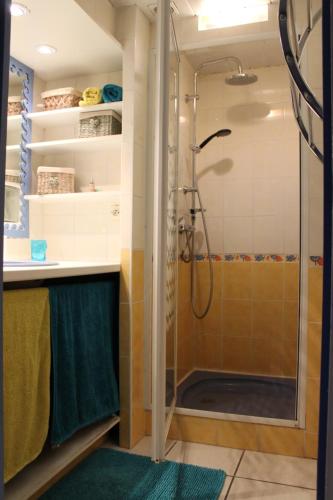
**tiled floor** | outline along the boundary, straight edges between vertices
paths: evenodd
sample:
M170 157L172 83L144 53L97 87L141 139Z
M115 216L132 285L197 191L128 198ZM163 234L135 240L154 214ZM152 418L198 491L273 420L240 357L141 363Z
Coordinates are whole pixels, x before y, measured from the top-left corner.
M193 443L169 442L170 449L166 458L175 461L213 468L222 468L228 476L219 500L316 500L316 461L263 453L225 448ZM151 449L151 438L146 436L131 452L143 455L150 455Z

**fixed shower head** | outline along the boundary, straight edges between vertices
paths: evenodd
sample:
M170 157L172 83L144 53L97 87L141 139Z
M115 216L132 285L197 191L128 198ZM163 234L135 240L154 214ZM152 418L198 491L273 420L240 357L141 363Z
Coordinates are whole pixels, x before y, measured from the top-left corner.
M258 80L258 78L255 74L251 74L242 72L238 72L238 73L232 75L226 78L225 81L228 85L239 86L246 85L254 83Z
M225 137L231 134L233 132L229 129L223 129L219 130L207 138L199 145L198 152L200 152L210 141L216 137Z

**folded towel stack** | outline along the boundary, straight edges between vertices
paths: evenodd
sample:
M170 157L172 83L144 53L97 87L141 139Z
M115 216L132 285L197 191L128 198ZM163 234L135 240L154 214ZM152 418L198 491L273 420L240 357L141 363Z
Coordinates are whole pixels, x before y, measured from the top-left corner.
M85 89L82 96L82 100L78 103L81 107L88 106L96 105L101 103L102 101L102 94L101 90L97 87L90 87L86 89Z
M103 87L102 92L103 103L122 101L122 87L119 86L114 84L107 84Z

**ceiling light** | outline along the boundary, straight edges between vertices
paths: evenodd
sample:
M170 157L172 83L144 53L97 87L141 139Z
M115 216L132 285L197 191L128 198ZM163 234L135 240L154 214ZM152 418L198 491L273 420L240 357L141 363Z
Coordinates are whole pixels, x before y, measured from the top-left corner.
M11 15L17 17L19 16L23 16L29 14L30 11L29 10L25 5L18 3L14 2L13 4L12 2L10 9Z
M199 31L213 29L236 26L260 22L268 21L268 5L271 3L270 0L233 0L231 3L230 0L219 0L217 3L216 0L205 0L202 5L198 18L198 27Z
M43 55L51 55L56 53L57 51L58 50L54 47L46 44L41 44L36 47L37 52Z

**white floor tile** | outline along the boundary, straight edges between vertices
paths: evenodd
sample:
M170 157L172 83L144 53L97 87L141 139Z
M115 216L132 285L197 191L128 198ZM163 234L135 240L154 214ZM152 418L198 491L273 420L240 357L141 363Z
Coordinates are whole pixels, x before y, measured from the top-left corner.
M201 444L184 442L177 442L174 447L167 456L167 460L171 460L215 469L222 469L230 476L234 475L236 469L242 454L242 450L233 449Z
M315 460L276 455L256 452L246 451L237 472L237 477L253 479L288 485L316 489L316 470L317 464Z
M225 482L222 491L220 495L219 500L225 500L231 483L233 478L229 476L227 476L225 480Z
M235 478L232 484L231 489L228 495L228 500L316 500L316 492L313 490L309 490L288 486L259 481Z

